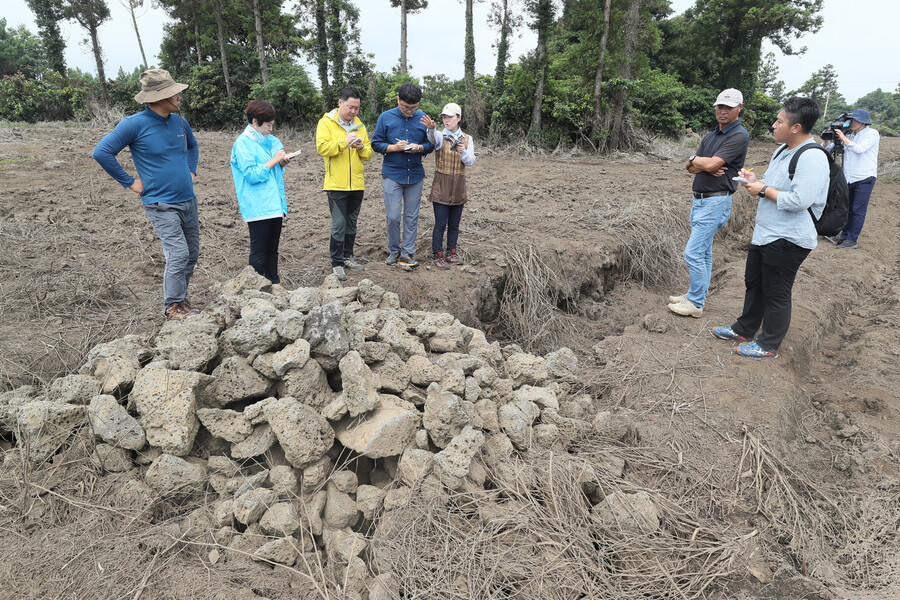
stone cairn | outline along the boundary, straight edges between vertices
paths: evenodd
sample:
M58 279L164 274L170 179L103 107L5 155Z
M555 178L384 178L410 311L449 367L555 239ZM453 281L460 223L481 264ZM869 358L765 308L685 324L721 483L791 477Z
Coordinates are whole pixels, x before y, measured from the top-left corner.
M195 318L165 323L153 341L132 335L93 347L79 373L55 379L45 390L27 386L0 395L0 433L17 442L16 452L6 452L6 462L23 459L37 465L51 458L77 431L89 430L96 440L93 459L105 471L135 474L119 492L134 506L148 505L155 498L183 498L214 491L217 497L212 509L195 509L182 526L204 528L227 552L275 565L331 564L347 598L399 598L398 583L388 566L365 564L366 535L383 515L406 505L422 490L443 493L484 488L488 472L516 453L539 449L565 451L571 437L591 431L623 439L633 426L627 417L595 411L590 396L569 393L577 385L575 353L565 347L540 358L515 346L487 342L484 332L463 325L451 315L401 309L398 296L365 279L354 287L342 287L332 275L320 286L288 290L267 281L248 267L236 278L220 285L218 300ZM646 493L595 496L594 512L601 521L631 521L641 531L660 527L656 510ZM621 476L623 462L608 465Z

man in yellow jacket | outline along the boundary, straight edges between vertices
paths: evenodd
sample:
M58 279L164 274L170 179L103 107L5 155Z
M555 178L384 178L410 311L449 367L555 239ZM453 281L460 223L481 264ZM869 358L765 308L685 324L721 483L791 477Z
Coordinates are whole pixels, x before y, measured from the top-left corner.
M361 271L365 268L355 258L353 252L357 229L357 222L364 194L364 162L371 158L373 151L365 127L357 116L361 103L360 90L350 85L341 90L337 108L323 115L318 124L316 134L317 152L324 158L325 170L324 186L332 219L330 245L332 271L340 281L346 280L345 268Z

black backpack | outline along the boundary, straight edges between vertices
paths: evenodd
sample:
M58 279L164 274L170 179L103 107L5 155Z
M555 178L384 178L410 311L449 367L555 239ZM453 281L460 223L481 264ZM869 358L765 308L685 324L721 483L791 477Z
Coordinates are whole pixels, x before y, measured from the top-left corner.
M792 156L789 165L789 178L793 179L799 158L802 153L811 148L817 148L825 153L828 159L830 174L826 203L820 219L816 219L810 206L808 211L815 225L818 235L825 236L837 235L842 231L847 222L849 215L849 187L842 169L833 159L830 153L823 147L817 144L805 144ZM773 161L787 146L782 145L773 157Z

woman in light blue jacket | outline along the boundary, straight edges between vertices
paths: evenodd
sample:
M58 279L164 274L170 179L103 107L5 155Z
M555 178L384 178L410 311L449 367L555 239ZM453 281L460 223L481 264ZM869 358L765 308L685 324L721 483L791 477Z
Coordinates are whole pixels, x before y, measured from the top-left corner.
M250 241L249 265L262 275L274 283L279 283L278 266L278 250L283 220L288 210L283 179L283 169L291 160L285 153L283 144L272 134L276 113L270 102L252 99L244 110L249 123L234 143L230 160L237 198L242 218L248 224Z

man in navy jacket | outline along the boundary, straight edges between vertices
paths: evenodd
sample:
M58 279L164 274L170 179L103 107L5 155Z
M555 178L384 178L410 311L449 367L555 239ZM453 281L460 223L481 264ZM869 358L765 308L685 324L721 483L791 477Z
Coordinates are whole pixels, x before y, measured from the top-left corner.
M150 69L141 74L142 91L134 97L137 102L146 105L143 111L125 118L94 149L93 156L110 176L140 197L144 208L160 239L166 260L164 279L164 313L167 319L180 320L197 313L191 306L187 296L188 283L199 256L199 226L197 200L192 186L196 175L199 153L197 142L187 121L180 114L181 94L188 86L174 81L168 71L161 69ZM135 179L122 168L115 156L128 145L139 179Z
M384 112L379 116L371 142L374 151L383 154L382 180L387 224L388 250L389 254L386 261L388 265L399 264L406 267L414 267L419 264L413 257L416 243L418 216L425 173L421 158L434 150L434 146L426 139L427 127L420 121L426 114L417 108L421 99L421 90L417 85L405 83L399 87L397 99L398 107Z

